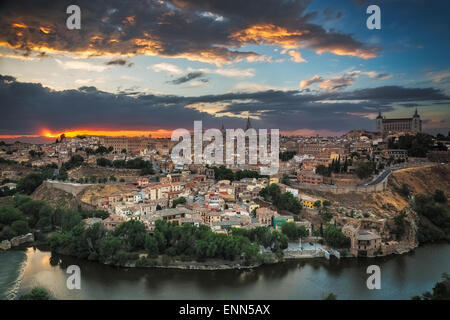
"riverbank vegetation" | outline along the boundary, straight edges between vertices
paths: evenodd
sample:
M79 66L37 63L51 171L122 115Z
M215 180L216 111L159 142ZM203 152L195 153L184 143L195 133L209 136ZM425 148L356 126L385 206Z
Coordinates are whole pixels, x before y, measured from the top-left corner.
M327 245L331 247L338 248L349 248L350 246L350 239L342 233L341 229L331 224L328 224L323 230L323 237Z
M108 217L108 213L102 210L83 210L80 208L77 210L70 210L62 208L58 208L54 209L43 201L38 201L26 196L20 196L18 195L13 197L9 204L0 206L0 241L4 240L8 240L16 236L25 234L31 231L39 231L39 233L47 233L59 229L70 229L74 225L79 224L84 219L94 217L103 219Z
M20 300L50 300L50 294L43 288L39 287L35 287L28 293L22 295L17 299Z
M422 243L432 242L444 240L450 241L450 218L444 205L447 199L441 190L436 190L433 196L429 196L422 194L415 195L413 208L422 218L419 224L418 237L419 242ZM436 228L429 224L427 220L435 226L440 228Z
M212 232L206 225L198 227L190 224L180 226L176 223L168 223L161 220L156 221L152 234L148 233L143 222L132 220L122 223L114 230L108 231L99 223L87 227L73 219L71 224L66 224L60 232L53 233L48 240L51 249L57 252L103 263L124 266L130 265L145 266L167 265L174 260L203 262L209 259L215 259L233 261L247 265L256 265L273 261L270 254L260 252L259 244L282 256L282 250L287 247L287 237L278 232L262 227L249 230L233 229L229 235Z
M416 296L412 297L412 300L450 300L450 277L447 273L443 273L441 277L441 281L438 281L435 285L432 290L432 292L427 291L425 292L420 296Z

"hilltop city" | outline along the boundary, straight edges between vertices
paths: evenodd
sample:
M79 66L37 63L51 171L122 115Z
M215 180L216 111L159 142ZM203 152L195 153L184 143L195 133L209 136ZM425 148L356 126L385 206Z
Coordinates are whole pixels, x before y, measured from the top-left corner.
M379 114L376 120L376 132L353 130L339 137L280 136L280 167L277 174L267 176L259 174L258 165L238 164L217 166L205 164L175 165L171 159L171 150L176 142L169 138L88 136L66 137L63 133L51 144L2 143L0 147L1 192L4 197L20 193L30 194L33 199L47 202L54 208L65 206L102 213L84 217L83 222L86 229L100 223L106 230L113 231L128 221L140 221L150 235L161 226L158 221L177 225L206 226L214 233L227 235L261 229L279 231L283 237L277 247L260 245L262 252L276 253L278 258L321 257L373 257L406 252L418 246L420 230L416 212L408 205L411 186L397 182L397 173L412 170L425 171L443 167L448 172L450 138L443 135L433 136L422 133L420 116L417 110L411 118L389 119ZM4 226L0 234L3 248L7 249L18 242L30 240ZM386 194L393 188L407 198L396 200L399 195ZM253 126L248 118L244 129L249 129Z

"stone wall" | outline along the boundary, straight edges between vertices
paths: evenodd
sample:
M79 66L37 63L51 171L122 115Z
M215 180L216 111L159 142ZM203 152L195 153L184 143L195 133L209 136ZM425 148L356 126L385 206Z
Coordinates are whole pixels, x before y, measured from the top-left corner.
M318 185L311 185L297 184L292 186L300 189L313 190L324 192L328 192L338 194L343 194L353 192L367 193L378 192L384 192L387 188L387 179L382 180L379 184L367 186L344 186L324 185L326 184Z
M76 196L82 191L88 187L93 185L91 184L86 184L70 183L58 181L47 180L43 183L46 187L51 188L53 188L61 190L71 194L74 196Z

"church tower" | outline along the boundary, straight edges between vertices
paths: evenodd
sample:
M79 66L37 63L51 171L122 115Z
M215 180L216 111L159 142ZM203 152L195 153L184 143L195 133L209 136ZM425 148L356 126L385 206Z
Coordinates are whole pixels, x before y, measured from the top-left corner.
M379 114L376 119L376 131L382 133L384 131L383 124L383 118L381 114L381 111L379 111Z
M245 130L246 131L251 128L252 128L250 121L250 118L248 117Z
M412 124L411 129L413 132L422 132L422 121L420 118L420 114L419 116L418 111L416 107L415 113L413 116L412 120Z

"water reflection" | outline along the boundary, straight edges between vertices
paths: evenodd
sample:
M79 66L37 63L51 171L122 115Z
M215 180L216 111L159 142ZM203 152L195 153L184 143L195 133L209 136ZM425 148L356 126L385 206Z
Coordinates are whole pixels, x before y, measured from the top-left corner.
M430 289L444 271L450 271L450 245L443 244L430 247L420 248L414 253L401 256L384 257L379 259L307 260L294 261L275 265L269 265L254 269L211 271L167 269L161 268L137 269L133 268L119 268L51 253L30 248L26 252L28 259L21 290L26 290L37 285L47 288L56 298L63 299L321 299L330 292L336 293L339 299L408 299L414 295ZM382 272L382 290L367 290L366 283L368 276L365 269L372 264L380 265ZM66 285L66 268L72 264L81 266L81 290L67 290Z

